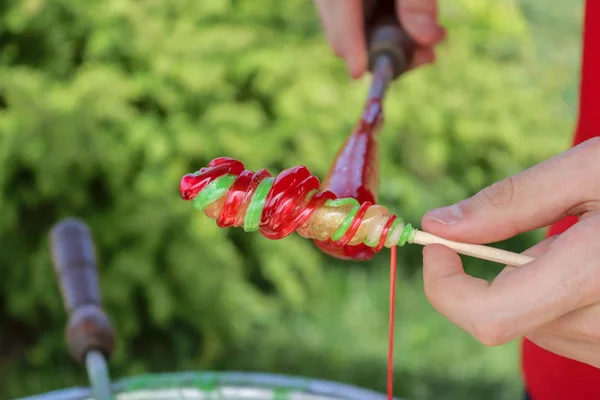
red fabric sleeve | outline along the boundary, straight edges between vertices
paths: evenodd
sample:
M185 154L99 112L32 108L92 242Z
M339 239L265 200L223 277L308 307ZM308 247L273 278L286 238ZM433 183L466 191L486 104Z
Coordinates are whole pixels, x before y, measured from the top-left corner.
M522 346L522 369L526 386L532 400L600 400L600 369L562 357L544 350L533 343L525 339ZM573 146L600 135L600 0L586 0L583 37L583 51L581 73L579 115L577 128L573 142ZM551 227L548 234L553 235L563 232L578 220L574 217L569 217Z

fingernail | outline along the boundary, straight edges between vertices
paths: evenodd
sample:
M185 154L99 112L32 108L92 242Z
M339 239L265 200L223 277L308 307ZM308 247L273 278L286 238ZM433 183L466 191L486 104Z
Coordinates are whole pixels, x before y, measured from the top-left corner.
M414 12L406 16L403 20L405 29L419 41L423 40L427 41L434 36L438 35L439 27L435 19L431 14Z
M455 204L450 206L440 208L430 211L427 215L428 218L440 223L448 225L455 224L459 222L462 219L463 215L461 208L458 204Z

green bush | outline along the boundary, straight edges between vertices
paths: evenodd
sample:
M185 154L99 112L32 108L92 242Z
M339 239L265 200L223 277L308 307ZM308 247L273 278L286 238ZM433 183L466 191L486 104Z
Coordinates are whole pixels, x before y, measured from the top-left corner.
M179 178L221 155L241 159L250 169L270 168L273 173L300 163L322 178L338 148L359 117L369 79L351 84L341 63L333 57L324 40L311 1L106 1L101 4L68 0L5 2L0 9L0 222L0 270L0 340L5 360L0 366L6 373L0 383L14 397L85 381L69 358L63 340L65 317L47 250L47 231L59 218L74 215L84 218L91 227L99 252L101 284L106 307L118 331L119 343L112 364L114 376L150 370L224 368L268 369L281 365L288 373L312 371L272 350L297 337L278 322L287 316L311 315L317 297L329 302L326 267L349 270L381 266L385 254L361 266L325 258L310 242L294 235L277 242L235 229L223 230L178 198ZM386 123L382 133L381 202L416 224L427 209L453 202L557 152L568 144L573 112L559 98L569 81L555 79L556 72L539 61L534 39L518 6L512 1L455 0L441 3L450 38L440 49L436 65L412 72L394 85L386 100ZM383 390L384 382L316 368L312 373L357 382ZM406 248L400 262L410 272L420 268L420 249ZM531 244L534 236L526 236L505 246L518 251ZM267 358L254 358L240 349L252 345ZM311 344L298 341L298 349ZM343 359L343 364L361 361Z

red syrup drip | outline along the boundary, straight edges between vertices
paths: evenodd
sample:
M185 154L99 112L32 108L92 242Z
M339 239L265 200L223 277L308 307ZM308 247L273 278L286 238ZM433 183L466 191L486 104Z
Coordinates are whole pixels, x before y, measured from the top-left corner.
M378 145L375 139L375 133L383 121L382 100L379 96L369 100L356 128L340 149L321 188L332 192L339 198L354 198L360 203L376 204L379 178L378 177ZM365 244L347 245L342 241L335 242L314 240L317 247L327 254L336 258L346 260L358 260L363 261L370 260L376 253L380 251L383 245L373 248Z
M396 259L396 247L392 247L390 254L390 289L389 312L389 323L388 346L388 357L387 380L387 388L388 400L393 400L393 381L394 377L393 373L394 351L394 334L395 312L396 275L397 264Z

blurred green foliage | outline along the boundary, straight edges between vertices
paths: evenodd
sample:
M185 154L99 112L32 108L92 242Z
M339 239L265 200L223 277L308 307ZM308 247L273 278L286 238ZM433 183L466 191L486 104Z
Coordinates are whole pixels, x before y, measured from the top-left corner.
M385 253L364 264L345 263L325 257L310 242L294 235L278 242L235 229L223 230L178 198L179 178L221 155L241 159L250 169L269 168L273 172L299 164L307 165L316 176L323 176L338 148L359 118L369 79L353 83L325 43L313 5L308 1L183 0L178 2L113 0L91 3L68 0L5 0L0 6L0 266L0 394L24 395L86 382L84 372L69 359L63 339L65 317L47 249L47 232L58 219L74 214L85 219L92 229L99 253L101 284L106 307L120 338L111 366L114 376L179 369L241 369L271 371L335 379L385 391L386 278ZM386 101L386 123L381 135L381 202L416 224L427 209L457 201L492 183L561 151L568 145L574 121L579 14L574 12L562 21L560 48L570 58L552 57L552 32L532 29L528 19L543 27L550 12L564 6L555 0L549 8L506 0L441 0L443 23L450 33L447 42L439 48L437 64L412 72L394 84ZM434 312L423 298L419 281L420 249L407 247L400 254L405 281L401 285L397 394L418 399L479 397L509 399L519 390L514 348L484 349ZM539 235L531 233L499 245L519 252L533 243ZM491 269L469 260L474 272ZM492 383L477 390L477 381Z

